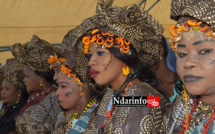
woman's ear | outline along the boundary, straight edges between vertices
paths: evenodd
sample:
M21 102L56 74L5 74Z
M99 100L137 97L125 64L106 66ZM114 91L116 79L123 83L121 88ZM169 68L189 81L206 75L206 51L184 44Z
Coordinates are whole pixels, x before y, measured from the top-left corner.
M21 89L18 89L18 94L22 95L22 93Z
M87 83L85 83L82 85L81 92L85 92L86 93L89 89L89 87Z
M160 49L159 54L162 58L164 53L164 48L161 46Z

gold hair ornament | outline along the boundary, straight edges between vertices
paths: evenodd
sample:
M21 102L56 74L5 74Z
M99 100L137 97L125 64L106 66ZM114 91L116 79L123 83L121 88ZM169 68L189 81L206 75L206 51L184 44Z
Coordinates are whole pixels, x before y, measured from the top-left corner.
M202 27L203 26L199 26L202 24L202 21L198 22L194 22L193 20L188 20L187 23L181 24L183 25L178 24L176 25L172 25L169 29L170 36L169 41L170 47L174 50L172 51L176 52L176 48L175 43L181 40L182 37L180 35L181 31L187 32L192 28L193 31L200 30L198 31L205 32L205 36L209 37L211 36L215 38L215 33L212 28L210 28L206 23L206 25Z
M74 77L74 81L79 85L83 85L83 84L80 80L76 75L76 73L72 73L72 70L67 67L63 65L61 65L61 71L67 74L69 78L72 77Z
M100 34L101 33L95 34L100 31L98 30L100 29L96 29L91 32L91 35L93 36L84 36L82 39L83 44L84 42L84 50L85 54L88 54L88 50L91 43L96 42L97 44L102 46L102 48L109 48L113 46L113 42L115 41L118 45L116 46L119 47L121 52L127 54L131 54L130 50L129 49L130 41L126 41L126 39L124 39L124 37L113 38L114 34L107 32L103 32ZM107 38L105 41L103 37L104 37L107 36Z
M59 64L64 63L65 63L66 59L65 61L65 58L60 57L58 60L58 56L55 54L56 55L51 55L49 59L48 60L48 61L50 65L50 69L52 69L52 63L55 62Z

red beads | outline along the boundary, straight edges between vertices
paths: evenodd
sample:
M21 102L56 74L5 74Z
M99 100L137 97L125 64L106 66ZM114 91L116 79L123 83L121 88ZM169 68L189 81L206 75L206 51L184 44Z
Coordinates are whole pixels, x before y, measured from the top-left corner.
M206 127L207 127L207 123L204 123L203 126Z
M215 112L215 106L214 104L213 109Z
M186 124L187 123L187 119L186 118L183 120L183 124Z
M109 110L107 114L107 119L109 119L111 117L112 113L113 110Z
M182 128L185 130L187 128L186 124L182 124Z

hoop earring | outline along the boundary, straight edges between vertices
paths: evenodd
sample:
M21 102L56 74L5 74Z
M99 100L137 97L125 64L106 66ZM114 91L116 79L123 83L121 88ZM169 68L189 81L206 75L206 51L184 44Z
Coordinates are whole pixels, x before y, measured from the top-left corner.
M40 83L40 87L43 88L44 86L44 84L42 80Z
M122 68L123 74L127 76L129 73L129 66L126 66L126 70L124 67L124 63L123 62Z
M18 97L18 101L17 99L16 103L19 103L20 97L21 95L19 93Z

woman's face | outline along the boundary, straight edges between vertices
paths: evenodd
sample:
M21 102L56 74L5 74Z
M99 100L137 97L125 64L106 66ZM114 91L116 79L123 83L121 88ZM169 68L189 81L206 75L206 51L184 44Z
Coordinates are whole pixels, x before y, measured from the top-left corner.
M11 104L15 104L18 99L19 93L21 96L20 92L22 92L18 89L17 88L13 83L8 81L5 79L4 79L2 83L2 88L3 88L1 92L1 101L2 99L4 103Z
M60 69L62 64L59 64L55 62L53 62L52 65L53 68L55 73L53 78L57 83L57 81L59 77L59 75L61 71L61 69Z
M89 48L89 52L88 56L90 57L89 66L91 67L90 72L90 77L93 78L98 85L102 85L109 84L111 85L111 83L118 80L118 78L122 77L123 73L122 72L122 61L119 60L112 55L109 50L101 48L101 46L98 46L94 43L92 43Z
M188 43L183 36L182 40L178 43L177 50L177 71L180 78L183 82L184 83L187 90L190 94L197 95L203 95L207 96L208 95L215 94L215 81L214 77L215 71L215 43L214 39L208 40L209 39L205 36L197 34L197 35L193 37L189 43Z
M66 73L61 73L58 80L59 87L56 93L56 95L59 101L59 104L65 109L70 109L74 108L78 105L80 101L82 96L80 96L81 90L81 86L79 87L74 80L74 77L70 77L69 79Z
M35 72L30 69L26 67L24 67L24 74L25 76L23 80L25 84L26 88L29 93L30 94L34 92L36 92L40 90L41 89L40 84L42 80L42 77L39 76L34 73Z

